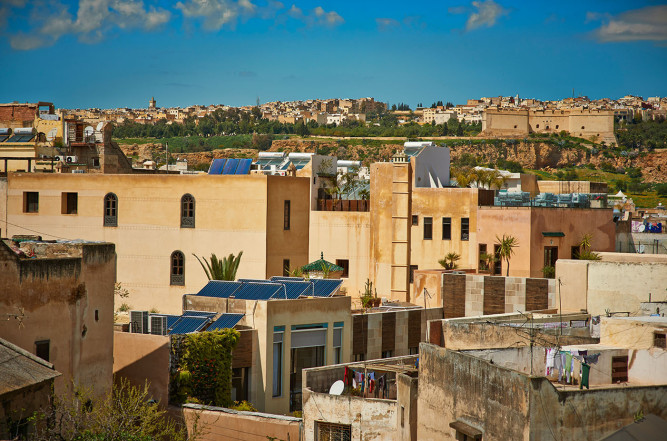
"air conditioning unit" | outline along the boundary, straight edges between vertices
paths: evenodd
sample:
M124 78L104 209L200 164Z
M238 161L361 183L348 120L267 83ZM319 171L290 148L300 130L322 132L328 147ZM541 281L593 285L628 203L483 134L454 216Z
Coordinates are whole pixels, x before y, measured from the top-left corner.
M67 156L66 159L65 163L74 163L78 162L78 160L77 156Z
M130 311L130 332L135 333L145 334L149 333L149 315L148 311Z
M160 315L150 315L150 334L157 335L167 335L167 317Z

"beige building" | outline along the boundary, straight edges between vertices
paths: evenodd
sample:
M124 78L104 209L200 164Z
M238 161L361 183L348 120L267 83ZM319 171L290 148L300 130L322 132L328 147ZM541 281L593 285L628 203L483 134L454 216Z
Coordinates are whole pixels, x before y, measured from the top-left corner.
M238 273L238 277L261 278L283 274L285 266L299 266L308 263L309 193L309 179L255 175L132 175L42 174L10 174L7 180L0 181L0 192L6 195L6 213L0 205L0 227L6 236L37 231L46 239L81 239L115 243L118 256L118 280L131 294L126 301L132 308L148 310L156 308L162 312L180 312L182 295L198 291L207 281L206 275L193 254L207 258L213 253L220 257L244 251Z
M587 310L591 315L604 315L608 311L635 314L641 302L656 301L666 301L667 273L667 255L658 255L608 252L600 254L602 259L598 261L580 260L559 260L556 265L556 279L561 281L562 310L567 311Z
M605 110L569 109L522 109L518 110L498 109L486 109L483 114L482 121L482 134L493 136L524 136L530 133L559 133L563 130L573 136L581 137L598 141L604 141L608 144L616 142L614 131L614 112Z
M50 243L26 240L19 244L5 239L0 244L0 310L8 314L7 319L0 321L0 336L52 364L63 375L55 380L55 391L60 394L74 384L93 389L97 393L106 393L112 385L113 348L114 286L116 274L116 255L113 244L103 243Z

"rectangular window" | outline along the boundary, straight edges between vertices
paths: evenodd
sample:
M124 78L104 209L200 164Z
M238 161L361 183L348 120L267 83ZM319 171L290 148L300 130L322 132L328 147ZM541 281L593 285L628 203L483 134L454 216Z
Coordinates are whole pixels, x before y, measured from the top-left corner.
M50 340L44 340L40 341L35 341L35 355L40 358L48 362L50 361Z
M393 351L389 350L385 351L382 351L381 358L391 358L393 353Z
M342 344L343 330L342 326L340 327L334 327L333 341L334 357L334 364L338 364L342 363Z
M410 347L409 350L409 355L418 355L419 353L419 347L417 346L413 347Z
M555 268L556 261L558 260L558 246L545 246L544 249L544 267L550 266Z
M364 353L360 353L358 354L354 354L353 357L353 361L356 362L365 361L365 355Z
M418 226L418 215L412 215L412 226Z
M658 332L654 333L654 346L658 348L666 349L667 347L667 341L666 334L664 333L656 333Z
M414 271L417 270L418 270L418 265L410 265L409 270L409 283L413 283L414 281Z
M451 218L449 217L443 217L442 220L442 239L445 240L451 240Z
M290 260L288 259L283 259L283 276L288 277L290 276Z
M283 339L284 332L274 332L273 341L273 390L272 397L278 397L282 395L282 373Z
M486 271L489 269L488 266L488 260L483 257L487 257L487 245L485 244L479 244L478 255L478 270L482 271Z
M351 433L351 425L335 424L326 422L316 421L315 423L316 441L351 441L352 438Z
M621 356L617 357L612 357L612 384L624 382L628 382L628 356Z
M469 239L469 218L461 218L461 240L464 241L468 241Z
M284 230L290 230L290 215L291 217L290 209L291 201L289 200L285 200L284 203Z
M432 238L432 218L430 217L424 217L423 222L423 239L426 240L431 240Z
M77 214L78 208L78 193L72 192L63 192L61 199L61 214Z
M38 213L39 209L39 192L23 192L23 213Z
M336 265L342 267L343 269L343 274L340 276L343 278L348 278L349 276L349 260L345 259L336 259Z

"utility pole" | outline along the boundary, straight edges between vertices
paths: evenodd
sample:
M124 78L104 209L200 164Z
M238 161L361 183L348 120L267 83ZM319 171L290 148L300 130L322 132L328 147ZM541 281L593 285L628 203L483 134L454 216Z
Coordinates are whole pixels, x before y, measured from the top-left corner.
M165 145L165 171L167 175L168 173L168 142L166 142Z

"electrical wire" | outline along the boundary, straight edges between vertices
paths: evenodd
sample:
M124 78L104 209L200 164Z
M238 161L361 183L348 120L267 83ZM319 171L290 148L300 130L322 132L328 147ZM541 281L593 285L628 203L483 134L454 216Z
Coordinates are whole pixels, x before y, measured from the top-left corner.
M35 233L46 236L50 236L55 237L59 239L66 240L72 240L67 238L55 235L51 233L40 232L40 231L35 230L9 222L4 220L0 220L0 222L4 222L5 224L9 225L29 231Z

